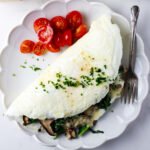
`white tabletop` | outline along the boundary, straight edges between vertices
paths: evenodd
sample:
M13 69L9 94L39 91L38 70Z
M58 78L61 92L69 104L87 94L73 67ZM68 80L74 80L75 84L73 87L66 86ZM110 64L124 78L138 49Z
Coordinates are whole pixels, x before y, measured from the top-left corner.
M93 150L150 150L150 145L149 141L150 137L150 101L149 99L150 93L145 100L140 114L138 118L134 122L130 124L126 130L121 136L116 139L107 142L102 146ZM38 8L48 0L25 0L20 2L0 2L0 52L6 44L8 35L12 28L22 21L23 17L30 11ZM32 150L52 150L55 148L45 147L40 145L29 136L24 133L13 123L4 117L2 104L0 101L0 150ZM114 10L122 14L129 19L129 15L130 7L135 4L139 5L141 9L138 27L138 31L144 40L146 53L150 60L150 0L98 0L105 3L110 6ZM1 96L0 99L1 101Z

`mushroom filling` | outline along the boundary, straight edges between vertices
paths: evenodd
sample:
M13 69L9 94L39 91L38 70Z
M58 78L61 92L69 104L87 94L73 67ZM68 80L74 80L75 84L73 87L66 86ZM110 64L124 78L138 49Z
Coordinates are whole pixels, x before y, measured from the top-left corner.
M93 128L96 124L97 120L100 118L101 114L100 115L101 110L102 110L106 111L111 105L111 100L116 97L120 96L123 86L123 85L120 83L124 81L122 79L122 75L125 71L125 68L121 67L120 66L119 73L119 79L117 79L118 81L110 85L110 89L108 94L98 103L92 106L82 113L71 117L56 119L57 120L52 119L48 119L42 120L28 118L27 116L23 116L23 125L25 126L34 123L40 123L42 127L46 130L46 132L52 136L54 136L54 140L55 139L61 135L64 134L69 139L71 139L79 137L86 133L88 131L92 132L93 133L104 133L103 131L97 130L93 130ZM95 118L96 114L98 114L97 117L96 116Z

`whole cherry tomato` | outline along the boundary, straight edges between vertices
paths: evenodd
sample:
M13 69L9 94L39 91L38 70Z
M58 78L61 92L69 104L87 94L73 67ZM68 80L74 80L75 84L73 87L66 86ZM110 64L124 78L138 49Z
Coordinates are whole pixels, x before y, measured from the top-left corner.
M53 43L48 43L47 46L47 50L51 51L49 52L54 52L55 53L60 51L60 48L58 47Z
M47 50L46 45L40 42L37 42L34 47L33 49L33 53L36 55L40 56L44 54L46 51Z
M67 27L67 22L65 18L61 16L57 16L51 19L52 26L55 30L56 31L62 31L66 29Z
M87 33L87 28L85 24L81 24L75 31L73 35L75 38L80 38Z
M72 30L76 29L78 26L82 24L82 16L80 12L78 11L71 11L73 12L68 13L66 17L67 21L67 22L69 26Z
M69 30L64 31L64 35L65 45L70 46L72 45L72 34L71 29L67 29Z
M54 33L52 28L50 27L52 26L47 25L49 26L43 27L40 29L39 29L37 33L39 40L40 41L46 44L50 42L52 40Z
M59 32L55 34L54 37L54 44L58 47L63 47L65 44L65 42L64 38L63 33Z
M25 40L25 42L24 40L20 46L20 49L21 53L31 53L33 50L33 48L35 44L33 41L29 40Z
M51 25L49 20L45 18L37 18L39 19L35 20L33 27L34 26L35 33L36 32L43 27L45 27L49 25Z

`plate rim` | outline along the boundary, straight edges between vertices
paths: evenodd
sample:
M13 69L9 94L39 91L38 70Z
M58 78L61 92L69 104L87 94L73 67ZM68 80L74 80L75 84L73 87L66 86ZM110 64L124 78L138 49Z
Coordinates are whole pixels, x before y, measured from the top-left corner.
M118 137L125 131L129 124L135 120L138 117L142 107L142 105L148 94L149 87L148 80L148 76L150 73L150 67L148 57L146 55L144 46L144 42L140 35L137 33L136 35L139 40L141 41L141 45L143 53L142 53L147 64L147 74L145 74L146 85L145 86L146 91L144 96L142 98L140 102L139 108L136 115L135 114L133 118L132 116L132 119L125 123L124 124L124 129L122 129L120 133L112 137L108 138L106 136L106 138L101 144L94 146L90 146L90 147L83 144L79 147L88 149L95 148L102 145L107 141L114 139ZM22 26L25 19L29 14L35 11L40 11L45 8L48 4L55 2L65 3L65 4L71 1L75 1L73 0L50 0L52 1L48 1L44 4L38 9L33 9L35 10L30 11L26 14L25 14L20 23L13 28L11 30L9 34L6 42L6 46L3 47L0 53L0 59L5 49L9 46L9 42L11 33L19 27ZM92 4L99 4L104 6L109 9L112 13L118 15L128 22L129 25L129 21L122 15L113 11L110 7L105 4L101 2L90 1L86 0L81 0L83 1ZM34 135L31 135L37 142L43 145L52 147L56 147L67 150L67 149L63 147L57 143L56 145L50 145L52 146L45 144L47 143L43 143L37 138L36 134L32 134ZM6 112L7 108L5 104L5 94L1 88L1 85L0 87L0 94L2 98L2 106L4 110L4 114ZM3 70L3 69L0 62L0 77ZM23 132L27 134L27 131L25 131L18 125L17 125ZM17 124L18 124L17 121L13 120L10 120ZM68 150L70 150L69 148Z

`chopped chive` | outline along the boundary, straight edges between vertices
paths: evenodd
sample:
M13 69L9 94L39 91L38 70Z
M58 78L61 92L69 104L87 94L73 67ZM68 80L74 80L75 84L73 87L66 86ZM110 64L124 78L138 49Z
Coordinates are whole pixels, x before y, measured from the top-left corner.
M36 71L41 70L41 68L36 67L32 70Z
M29 66L29 68L33 69L33 66Z
M41 88L45 88L45 85L41 80L40 85L43 87Z
M13 73L12 76L15 77L17 75Z
M27 67L23 65L19 65L21 66L20 67L25 68Z

